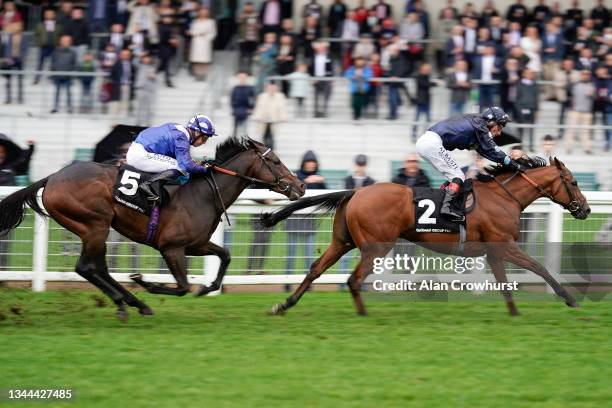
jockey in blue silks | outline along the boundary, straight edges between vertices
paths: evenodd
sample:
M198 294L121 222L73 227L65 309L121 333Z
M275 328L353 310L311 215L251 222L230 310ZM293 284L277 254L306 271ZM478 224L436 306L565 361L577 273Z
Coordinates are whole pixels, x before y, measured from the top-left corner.
M451 118L437 123L430 127L416 142L416 149L419 155L426 160L443 175L449 182L445 189L445 195L440 213L456 221L463 221L465 215L455 212L451 205L452 201L459 193L462 184L465 179L464 174L449 152L456 149L463 150L475 150L482 156L489 160L509 166L517 170L523 170L521 165L504 153L494 142L494 138L500 136L503 128L509 121L508 115L499 107L492 107L487 109L481 114L470 114L455 118Z
M187 180L190 174L199 174L207 172L207 167L195 162L192 158L190 152L190 146L198 147L207 142L208 138L216 134L213 122L205 115L196 115L190 119L185 126L173 123L169 123L156 127L152 127L142 131L131 145L126 156L127 164L146 172L160 173L150 179L140 184L140 189L145 192L149 200L155 201L159 199L159 195L151 189L151 183L175 180L179 178Z

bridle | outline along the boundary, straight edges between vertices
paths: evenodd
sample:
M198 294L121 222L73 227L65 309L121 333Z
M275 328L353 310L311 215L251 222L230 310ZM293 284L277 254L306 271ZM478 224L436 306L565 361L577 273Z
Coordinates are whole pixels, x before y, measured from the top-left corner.
M522 210L526 207L518 200L506 186L507 183L513 179L516 175L520 175L524 179L532 186L540 191L545 196L568 211L574 216L579 211L582 206L568 185L565 177L567 174L561 169L559 169L559 176L564 187L570 199L569 203L565 204L559 201L554 198L554 191L552 194L547 191L522 171L517 171L510 177L502 182L495 180L510 197L518 203Z
M269 148L263 153L257 151L258 155L261 159L262 164L267 168L274 177L274 181L270 182L254 177L250 177L216 165L211 166L213 170L221 173L240 178L247 181L251 184L255 184L266 187L270 190L278 189L279 192L284 193L290 189L290 185L284 179L288 177L291 174L283 175L279 174L269 162L265 156L273 150Z

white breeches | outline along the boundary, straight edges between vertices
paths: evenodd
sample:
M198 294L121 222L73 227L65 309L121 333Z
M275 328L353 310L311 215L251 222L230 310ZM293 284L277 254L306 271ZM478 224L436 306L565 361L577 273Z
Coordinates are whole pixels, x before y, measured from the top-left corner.
M127 164L145 172L157 173L173 169L182 171L179 166L177 161L173 158L159 154L147 152L141 144L133 142L127 152L126 159Z
M430 131L426 131L423 135L419 137L416 143L416 149L419 155L427 161L442 174L448 181L452 181L453 178L458 178L465 181L465 175L459 166L448 151L443 146L441 138L437 133Z

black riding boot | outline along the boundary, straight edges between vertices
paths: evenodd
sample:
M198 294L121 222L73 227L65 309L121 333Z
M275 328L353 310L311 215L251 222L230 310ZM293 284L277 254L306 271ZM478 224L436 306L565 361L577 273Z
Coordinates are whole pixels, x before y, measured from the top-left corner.
M450 219L455 222L460 222L464 221L465 217L462 213L455 210L452 206L453 199L459 194L448 188L445 189L445 194L440 212L441 214L446 216Z
M147 200L152 201L158 201L160 198L161 192L164 184L169 181L175 181L179 174L178 170L167 170L162 172L151 178L151 179L140 184L139 188L146 194ZM153 183L157 183L159 191L154 191L154 188L152 186Z

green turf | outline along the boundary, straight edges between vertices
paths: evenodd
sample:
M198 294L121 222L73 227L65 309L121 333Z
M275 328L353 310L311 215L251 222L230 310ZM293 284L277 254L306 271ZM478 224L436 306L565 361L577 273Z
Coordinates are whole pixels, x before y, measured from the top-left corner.
M519 296L518 306L523 315L511 319L498 296L454 302L411 302L368 297L369 317L356 316L348 293L307 293L300 304L283 317L266 316L263 312L285 296L281 294L228 294L213 298L175 298L138 294L157 311L154 317L144 318L132 311L127 325L116 320L112 306L97 307L93 298L97 292L69 291L34 294L27 291L0 290L0 310L5 319L0 322L0 387L68 387L74 390L77 399L63 406L146 407L348 407L605 407L612 401L610 382L612 375L612 303L583 301L580 309L571 309L552 299L536 300ZM22 403L5 406L53 406L58 404Z

